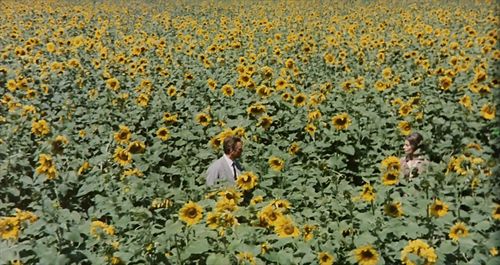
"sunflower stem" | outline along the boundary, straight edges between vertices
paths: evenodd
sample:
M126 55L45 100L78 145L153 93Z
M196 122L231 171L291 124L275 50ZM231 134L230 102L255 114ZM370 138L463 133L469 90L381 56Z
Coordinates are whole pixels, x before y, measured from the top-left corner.
M177 258L178 264L182 265L181 254L180 255L179 245L177 239L177 235L174 235L175 247L176 245Z

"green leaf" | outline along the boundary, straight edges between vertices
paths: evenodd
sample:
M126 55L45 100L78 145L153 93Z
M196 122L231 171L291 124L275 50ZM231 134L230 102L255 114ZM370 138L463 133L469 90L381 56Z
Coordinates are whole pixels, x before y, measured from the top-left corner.
M353 155L355 154L355 150L353 146L351 145L345 145L347 146L342 146L338 148L341 152L349 155Z
M188 256L192 254L200 254L205 252L209 250L210 248L211 247L206 239L200 239L193 242L189 242L187 247L184 251L187 255Z
M229 259L221 254L210 254L207 259L207 261L206 259L207 265L230 265L231 263Z

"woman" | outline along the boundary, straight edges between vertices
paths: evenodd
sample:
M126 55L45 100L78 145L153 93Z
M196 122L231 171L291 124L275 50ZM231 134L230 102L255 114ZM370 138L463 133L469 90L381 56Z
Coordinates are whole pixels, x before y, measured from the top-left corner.
M423 138L421 134L415 132L406 137L405 142L403 148L406 155L400 159L401 164L402 172L405 178L410 180L417 176L425 170L427 165L428 165L428 161L425 157L422 151L422 144Z

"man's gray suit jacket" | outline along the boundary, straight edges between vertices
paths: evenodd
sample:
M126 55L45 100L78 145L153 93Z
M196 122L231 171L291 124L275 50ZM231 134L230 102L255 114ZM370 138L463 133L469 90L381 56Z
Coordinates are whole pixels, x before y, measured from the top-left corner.
M228 164L223 156L211 164L207 171L206 185L211 186L215 184L223 183L225 182L230 185L234 185L235 181L233 170ZM241 167L237 161L236 164L238 171L241 171Z

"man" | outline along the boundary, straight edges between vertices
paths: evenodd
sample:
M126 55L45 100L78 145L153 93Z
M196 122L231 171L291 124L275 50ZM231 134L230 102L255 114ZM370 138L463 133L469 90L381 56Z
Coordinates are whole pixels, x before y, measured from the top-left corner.
M243 169L237 160L241 155L243 149L242 146L242 142L241 138L234 136L229 136L224 139L223 143L224 155L220 158L211 164L207 171L206 185L209 186L223 182L226 182L230 185L234 185L236 179Z

